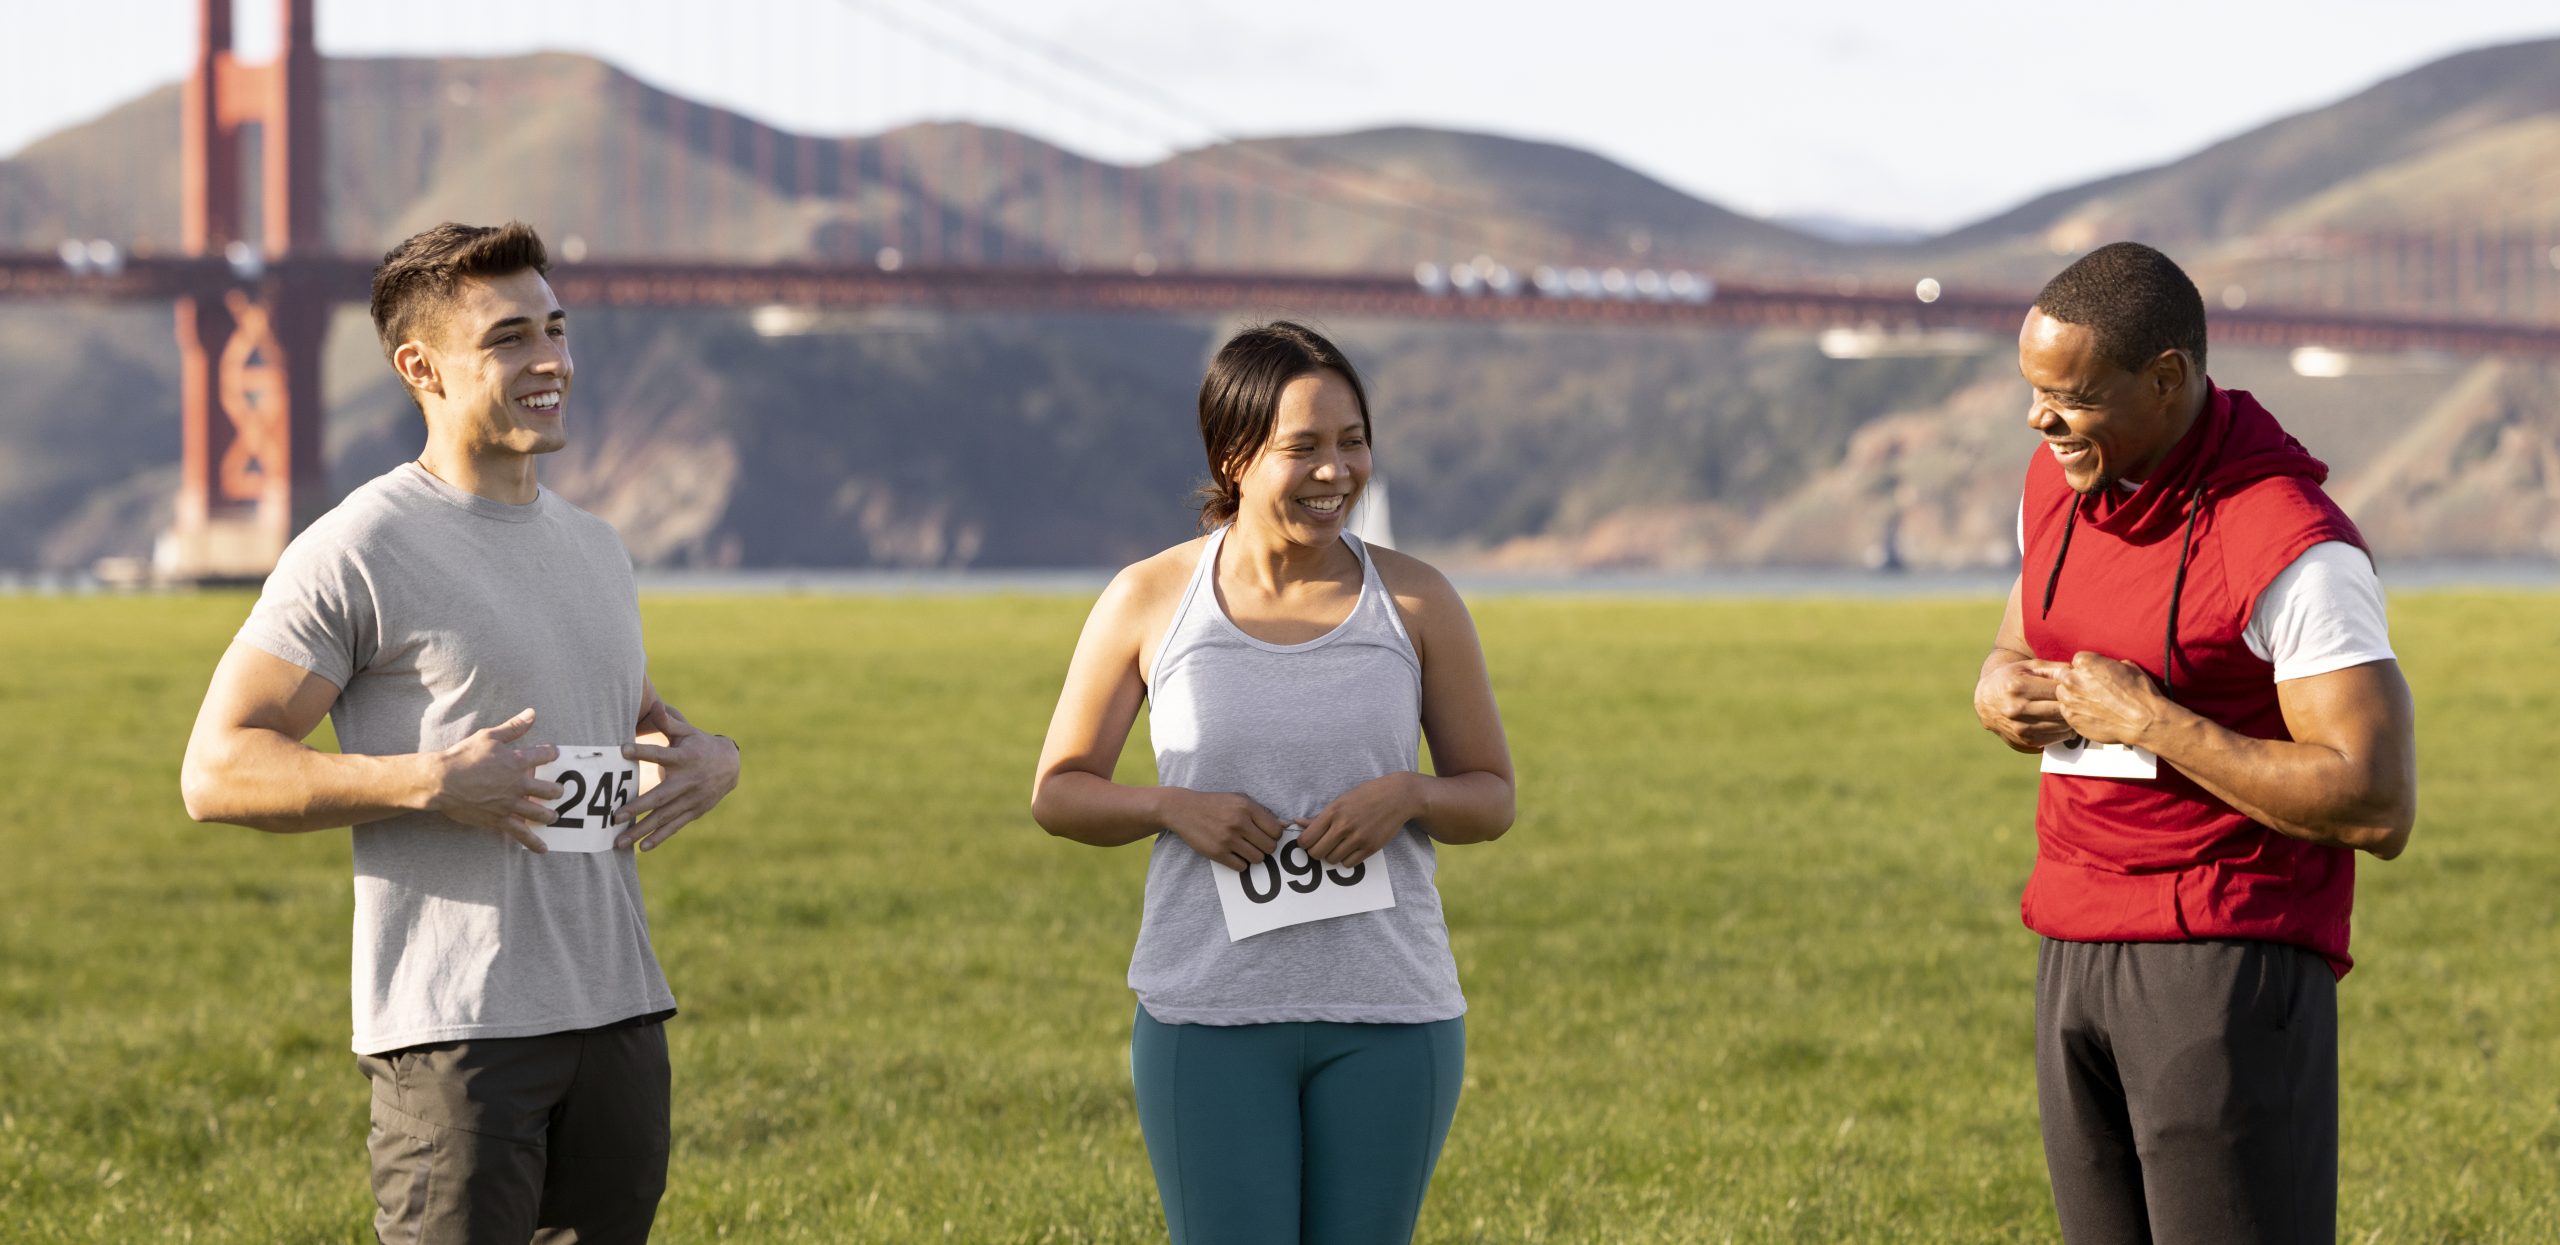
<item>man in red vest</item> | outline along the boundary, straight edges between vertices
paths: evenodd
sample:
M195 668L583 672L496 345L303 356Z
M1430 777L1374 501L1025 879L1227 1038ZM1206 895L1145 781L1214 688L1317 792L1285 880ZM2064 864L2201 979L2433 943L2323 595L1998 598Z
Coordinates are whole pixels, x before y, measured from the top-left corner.
M2413 708L2387 638L2381 589L2356 527L2319 487L2327 471L2246 392L2220 388L2207 377L2205 309L2192 281L2158 250L2117 242L2074 262L2041 291L2020 332L2020 369L2034 393L2027 421L2045 440L2028 465L2019 525L2023 567L1974 693L1980 721L2017 751L2043 753L2037 858L2021 903L2025 925L2042 935L2036 993L2037 1078L2044 1144L2061 1229L2068 1245L2125 1242L2323 1242L2334 1239L2337 1135L2336 980L2347 972L2355 851L2393 859L2408 843L2416 802Z

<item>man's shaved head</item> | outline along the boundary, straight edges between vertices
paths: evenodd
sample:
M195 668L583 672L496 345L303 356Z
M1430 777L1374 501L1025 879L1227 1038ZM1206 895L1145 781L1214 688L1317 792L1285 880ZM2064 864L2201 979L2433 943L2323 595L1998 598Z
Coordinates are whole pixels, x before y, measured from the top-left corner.
M2204 304L2194 282L2164 253L2139 243L2117 242L2096 249L2064 269L2038 293L2034 306L2056 320L2091 329L2099 356L2123 371L2139 371L2166 349L2185 352L2200 372L2206 363L2207 334Z

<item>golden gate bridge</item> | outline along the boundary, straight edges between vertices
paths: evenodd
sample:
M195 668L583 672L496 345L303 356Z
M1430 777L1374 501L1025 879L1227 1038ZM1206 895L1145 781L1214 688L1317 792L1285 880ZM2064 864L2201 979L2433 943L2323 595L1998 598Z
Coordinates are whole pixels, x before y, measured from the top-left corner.
M1142 172L1086 159L1018 134L948 126L942 145L793 135L608 72L596 84L606 108L651 125L701 158L691 162L597 133L563 220L535 220L555 242L552 284L571 307L724 308L926 308L955 312L1100 312L1189 316L1278 309L1303 315L1714 329L2014 330L2031 293L1923 279L1874 251L1825 265L1598 249L1562 236L1526 240L1499 222L1503 205L1416 179L1249 142ZM257 64L234 55L232 0L194 0L198 42L180 96L180 229L173 248L83 237L75 208L57 211L69 239L54 251L0 252L0 299L172 303L181 368L182 476L163 569L182 578L262 575L289 537L328 501L320 445L320 349L332 306L363 298L373 261L332 239L324 155L330 125L395 125L439 86L392 62L393 93L372 117L328 113L314 0L277 0L279 52ZM2269 241L2287 262L2255 267L2245 301L2226 290L2213 322L2218 343L2345 350L2560 355L2560 239L2541 229L2322 232ZM1379 237L1363 270L1290 271L1274 260L1270 238L1306 238L1334 228ZM809 258L738 255L779 224L757 214L756 193L827 207ZM1001 71L985 57L911 24L901 31L982 72ZM527 99L557 84L499 78L487 88ZM1075 73L1107 73L1063 49L1032 49ZM709 255L648 254L684 237L709 239Z

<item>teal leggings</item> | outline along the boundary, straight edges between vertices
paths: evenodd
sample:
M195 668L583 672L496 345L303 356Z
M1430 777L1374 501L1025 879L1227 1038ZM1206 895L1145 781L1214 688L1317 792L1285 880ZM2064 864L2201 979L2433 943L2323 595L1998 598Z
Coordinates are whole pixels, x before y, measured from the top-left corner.
M1465 1047L1462 1018L1422 1024L1283 1023L1229 1026L1161 1024L1140 1007L1134 1022L1132 1061L1139 1115L1174 1245L1401 1245L1409 1241L1459 1097Z

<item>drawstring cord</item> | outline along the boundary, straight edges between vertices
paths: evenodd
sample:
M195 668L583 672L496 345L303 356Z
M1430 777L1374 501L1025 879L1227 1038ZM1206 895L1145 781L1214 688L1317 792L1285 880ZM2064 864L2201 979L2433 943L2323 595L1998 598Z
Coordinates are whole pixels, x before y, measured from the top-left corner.
M2045 588L2040 616L2049 616L2050 608L2054 598L2060 572L2069 549L2073 532L2076 527L2076 520L2083 498L2074 492L2064 534L2051 569Z
M2177 625L2194 532L2206 490L2204 483L2198 483L2188 496L2186 522L2168 610L2164 639L2162 684L2164 694L2173 696L2177 647ZM2063 536L2045 586L2040 616L2048 616L2055 596L2061 571L2069 549L2083 497L2074 493Z
M2168 610L2164 641L2162 675L2163 693L2174 698L2174 682L2177 653L2177 626L2184 582L2197 519L2201 512L2205 486L2201 482L2189 493L2187 521Z

